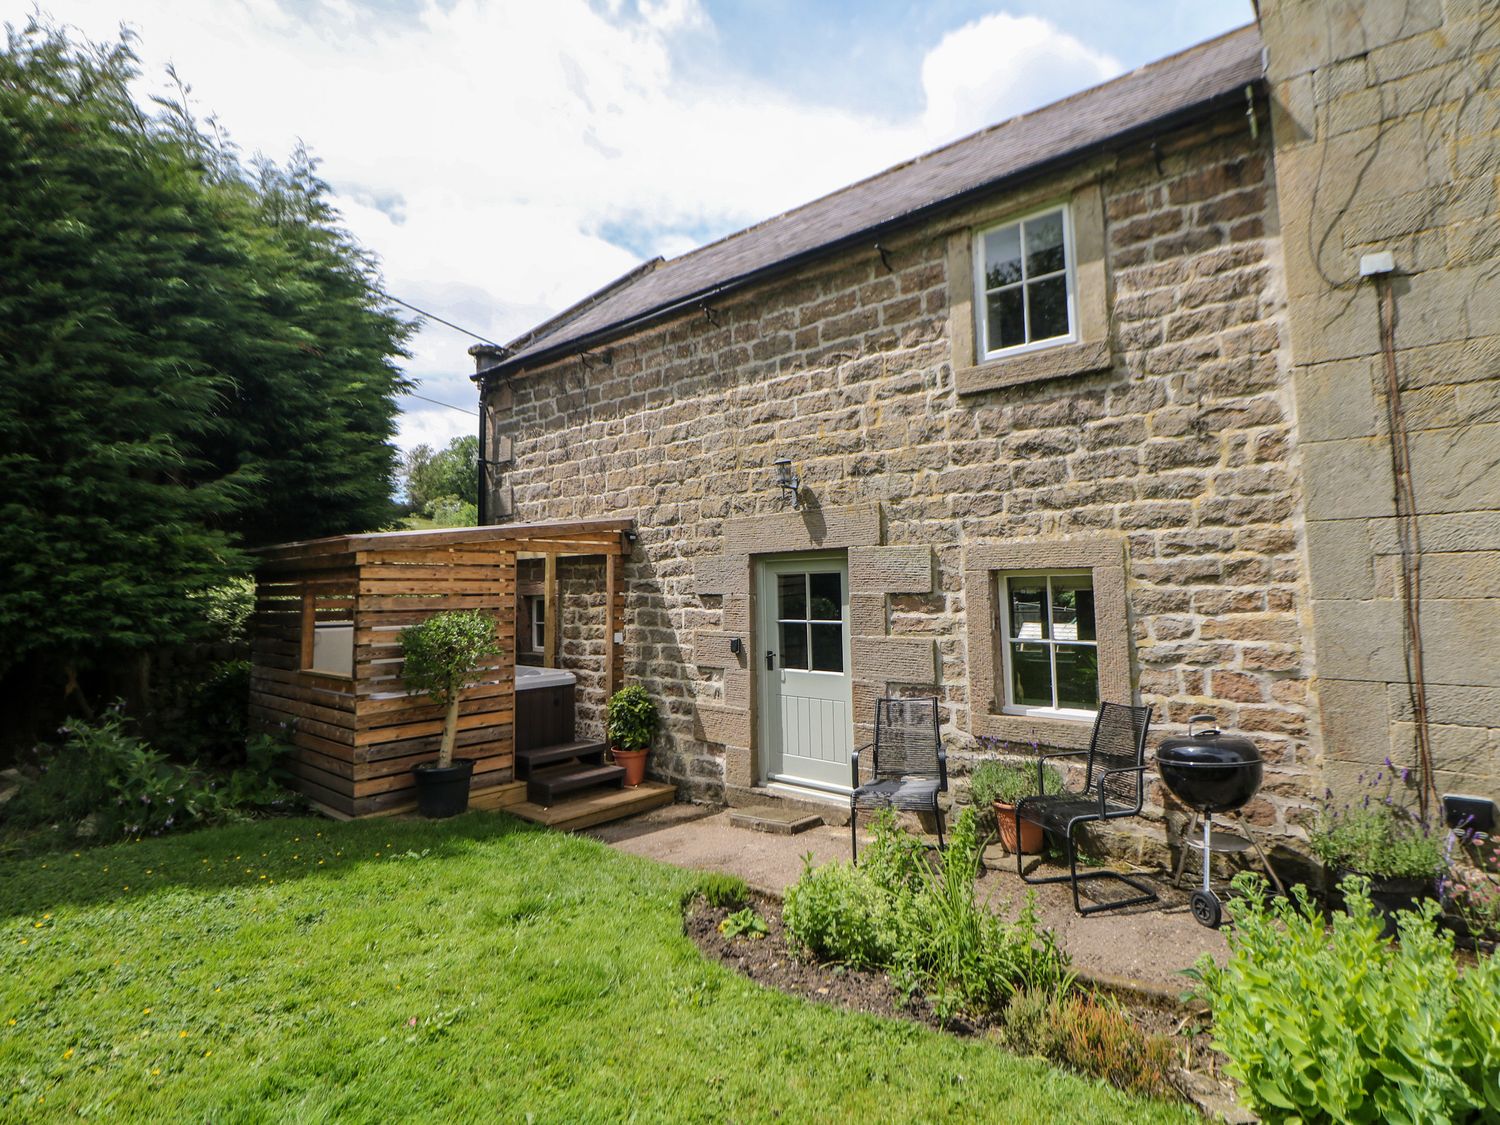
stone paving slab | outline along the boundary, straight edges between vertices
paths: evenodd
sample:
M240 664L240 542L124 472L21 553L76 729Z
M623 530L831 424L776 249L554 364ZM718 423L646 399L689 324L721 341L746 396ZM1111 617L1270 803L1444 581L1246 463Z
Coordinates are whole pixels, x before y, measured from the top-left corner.
M1056 934L1081 971L1098 979L1128 984L1176 996L1191 983L1180 974L1206 952L1221 961L1228 955L1223 933L1198 926L1187 909L1187 894L1168 887L1168 876L1152 878L1162 902L1086 917L1077 916L1067 884L1035 887L1042 921ZM680 803L590 830L587 834L626 852L693 869L737 874L757 889L779 895L800 876L806 855L816 864L849 858L850 842L847 828L815 827L796 835L780 836L731 826L732 812ZM1027 889L1016 875L1013 859L992 848L986 855L988 869L978 883L980 896L997 909L1019 906ZM1087 892L1102 899L1124 888L1107 886Z

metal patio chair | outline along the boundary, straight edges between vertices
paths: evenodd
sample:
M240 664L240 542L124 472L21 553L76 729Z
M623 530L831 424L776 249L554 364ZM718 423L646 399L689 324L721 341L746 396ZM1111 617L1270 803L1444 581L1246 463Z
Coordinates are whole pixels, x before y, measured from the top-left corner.
M1075 909L1081 916L1158 900L1158 895L1146 885L1123 874L1105 870L1078 871L1074 831L1079 825L1138 816L1143 807L1146 739L1151 717L1151 707L1101 702L1088 749L1041 755L1038 760L1038 794L1042 794L1045 763L1052 759L1088 755L1083 791L1026 797L1016 804L1016 815L1062 837L1067 848L1069 874L1033 878L1025 873L1022 853L1017 849L1017 872L1027 884L1071 883ZM1110 878L1127 884L1139 894L1119 901L1082 905L1079 895L1079 882Z
M851 795L851 859L857 863L856 825L858 809L889 807L903 811L932 812L936 822L939 849L943 848L943 816L937 795L947 790L946 755L939 736L938 701L936 697L882 698L876 704L874 741L851 753L853 791ZM863 752L869 751L870 780L861 783L860 763Z

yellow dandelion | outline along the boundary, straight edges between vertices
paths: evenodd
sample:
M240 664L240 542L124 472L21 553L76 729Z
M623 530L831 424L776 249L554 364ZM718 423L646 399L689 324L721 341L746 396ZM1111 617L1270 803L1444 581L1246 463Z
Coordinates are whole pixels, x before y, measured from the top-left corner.
M46 869L48 865L45 863L43 863L40 865L42 869Z
M145 873L149 875L153 873L153 869L152 869L147 868Z
M179 1033L179 1039L186 1039L188 1036L188 1032L185 1030L181 1030Z
M222 991L222 987L216 987L214 992L218 993Z
M294 837L292 842L300 842L300 837Z
M52 917L52 913L44 913L44 920L50 920Z
M62 1058L66 1060L70 1059L74 1053L74 1048L69 1048L63 1053Z
M128 884L127 885L123 885L123 890L124 890L128 891L130 888Z
M204 1051L203 1057L208 1058L212 1053L212 1049Z
M34 923L34 928L40 928L43 926L43 922L38 921Z
M29 939L24 938L20 939L20 944L29 944Z
M143 1014L149 1015L152 1011L152 1007L147 1007L143 1009Z
M17 1021L14 1017L8 1020L8 1026L12 1026L12 1027L17 1025Z
M319 859L317 862L318 865L324 865L325 860Z
M267 875L263 873L259 877L259 879L263 880L267 879Z
M161 1072L159 1067L152 1069L151 1074L154 1076L159 1076Z

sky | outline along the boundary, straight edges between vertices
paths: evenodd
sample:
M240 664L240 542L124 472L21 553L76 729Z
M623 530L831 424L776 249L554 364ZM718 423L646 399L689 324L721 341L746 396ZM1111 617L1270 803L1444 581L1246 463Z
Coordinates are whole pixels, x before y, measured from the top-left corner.
M215 116L244 152L282 160L300 140L318 157L346 227L382 261L387 292L489 340L504 343L656 254L672 257L998 121L1033 109L1251 21L1250 0L656 0L43 0L40 10L96 41L115 38L123 23L136 31L143 72L139 96L164 88L168 62L189 85L200 116ZM425 321L404 366L424 398L403 397L398 445L442 444L477 427L471 336ZM0 0L0 20L24 24L33 4Z

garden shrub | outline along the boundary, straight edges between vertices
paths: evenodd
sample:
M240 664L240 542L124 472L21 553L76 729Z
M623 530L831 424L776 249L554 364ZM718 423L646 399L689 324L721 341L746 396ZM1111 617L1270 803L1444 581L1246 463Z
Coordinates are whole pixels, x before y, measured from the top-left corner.
M1178 1051L1170 1037L1142 1032L1118 1004L1095 994L1034 990L1016 995L1006 1008L996 1036L1006 1048L1021 1054L1032 1054L1073 1069L1103 1077L1117 1087L1150 1096L1163 1096L1173 1091L1170 1076Z
M850 864L835 862L814 868L810 854L804 858L804 873L786 893L782 918L790 935L820 959L840 962L856 968L874 968L889 965L894 951L894 922L890 900L864 872Z
M1382 922L1370 903L1367 880L1352 877L1343 884L1347 913L1334 915L1329 933L1304 887L1294 887L1295 901L1267 899L1263 879L1246 872L1233 881L1241 896L1233 908L1234 928L1228 932L1231 960L1221 968L1205 957L1194 970L1197 996L1212 1007L1215 1045L1230 1058L1225 1070L1238 1080L1251 1107L1267 1121L1332 1122L1421 1122L1493 1120L1500 1116L1500 977L1491 954L1460 978L1454 962L1452 936L1436 927L1436 903L1399 915L1397 942L1382 939Z
M964 809L955 824L938 872L930 869L922 843L900 828L892 814L878 816L863 866L835 863L814 868L809 856L801 879L787 891L784 916L789 934L817 956L860 968L888 968L902 987L923 989L943 1019L960 1012L979 1015L997 1012L1018 989L1065 988L1072 980L1067 956L1038 921L1030 896L1014 922L1005 921L976 899L974 884L980 852L973 809Z
M205 771L177 763L130 731L119 706L112 706L95 722L78 721L61 730L64 742L58 747L39 747L36 774L2 810L6 828L23 832L57 825L68 839L92 837L101 841L160 834L180 828L241 818L253 809L289 803L292 796L283 786L280 760L288 748L268 735L253 736L245 745L246 766L226 772Z

